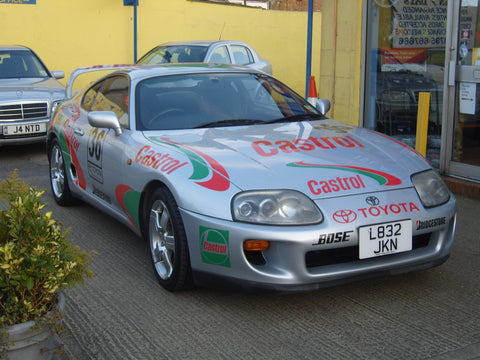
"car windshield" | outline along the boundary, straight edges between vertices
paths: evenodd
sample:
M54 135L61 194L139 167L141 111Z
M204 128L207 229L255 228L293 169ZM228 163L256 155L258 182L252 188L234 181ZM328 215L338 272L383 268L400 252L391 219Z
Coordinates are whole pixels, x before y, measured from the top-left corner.
M247 125L264 123L301 121L318 119L323 117L314 107L297 94L280 82L266 75L250 73L217 73L213 74L198 74L176 75L151 78L138 83L136 90L136 121L138 130L158 130Z
M160 46L154 49L149 52L139 60L136 62L139 64L151 64L174 63L180 63L203 62L208 48L206 46L188 45L177 45L173 46Z
M5 50L0 50L0 78L24 78L45 77L49 77L48 71L35 55L31 51L25 50L13 50L9 51Z

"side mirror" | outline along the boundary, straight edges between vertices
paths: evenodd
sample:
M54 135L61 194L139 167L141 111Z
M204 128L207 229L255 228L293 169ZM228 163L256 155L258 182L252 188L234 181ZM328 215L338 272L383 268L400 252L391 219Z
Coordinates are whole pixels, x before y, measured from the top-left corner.
M122 132L119 121L117 116L114 112L110 111L93 111L88 114L88 121L91 126L101 128L105 128L114 129L116 136L122 135Z
M52 76L56 79L63 79L65 76L64 71L52 71Z
M327 99L318 99L316 102L316 106L315 104L316 109L324 115L330 110L331 104L329 100Z

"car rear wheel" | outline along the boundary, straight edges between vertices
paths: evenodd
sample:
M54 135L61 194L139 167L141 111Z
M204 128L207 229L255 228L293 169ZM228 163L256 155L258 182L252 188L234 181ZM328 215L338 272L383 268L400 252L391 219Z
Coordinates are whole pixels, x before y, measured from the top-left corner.
M193 282L191 272L187 241L182 219L173 195L165 188L159 188L153 194L149 203L148 238L154 270L158 281L164 288L170 291L174 291L183 290L192 287Z
M67 176L65 168L65 164L62 150L59 143L57 139L53 140L53 141L49 151L49 163L50 183L54 198L57 203L62 206L70 205L74 203L74 200L69 189Z

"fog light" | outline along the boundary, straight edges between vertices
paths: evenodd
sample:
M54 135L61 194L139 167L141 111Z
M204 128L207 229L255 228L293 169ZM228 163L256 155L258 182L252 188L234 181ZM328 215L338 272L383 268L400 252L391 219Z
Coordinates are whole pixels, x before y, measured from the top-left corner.
M263 240L245 240L243 244L243 249L246 251L263 251L268 249L269 247L269 241Z

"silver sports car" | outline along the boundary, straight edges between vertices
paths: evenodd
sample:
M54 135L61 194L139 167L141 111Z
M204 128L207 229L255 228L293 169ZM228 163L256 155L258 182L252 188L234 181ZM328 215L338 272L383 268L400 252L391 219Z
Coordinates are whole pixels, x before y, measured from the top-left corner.
M115 217L147 240L156 275L161 285L172 292L195 285L283 291L304 291L375 276L404 273L434 267L448 259L454 239L456 216L456 200L427 161L412 149L381 134L335 121L322 115L329 109L329 100L319 100L315 108L281 82L262 72L233 66L171 64L167 65L119 67L60 105L49 125L48 148L51 186L56 201L62 206L81 199ZM71 76L68 87L82 72L116 68L96 66L78 70Z
M56 80L64 77L64 71L54 71L50 72L41 60L31 49L21 46L0 46L0 146L10 144L22 144L45 141L46 134L52 108L65 97L65 87Z

